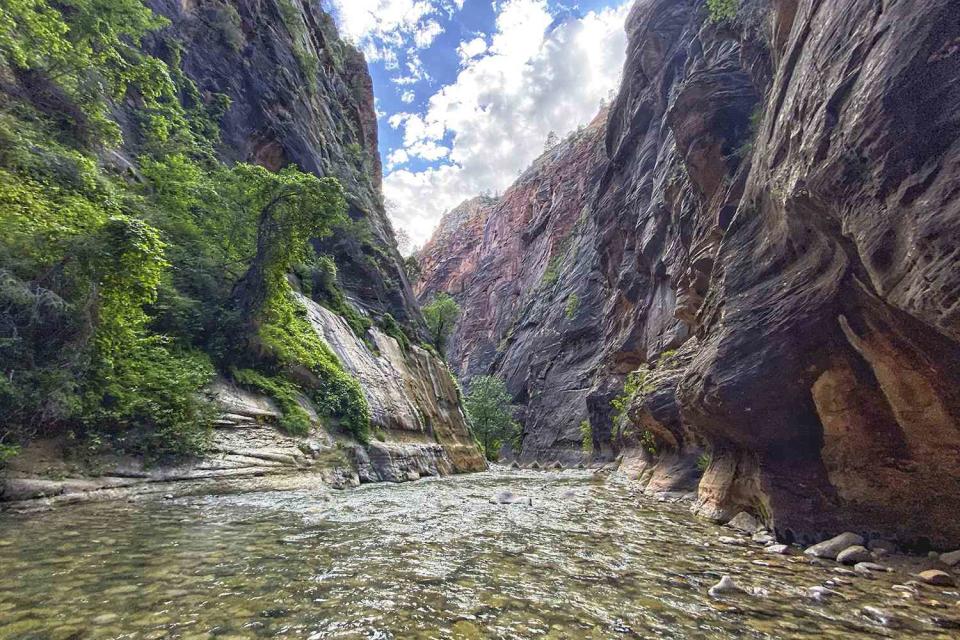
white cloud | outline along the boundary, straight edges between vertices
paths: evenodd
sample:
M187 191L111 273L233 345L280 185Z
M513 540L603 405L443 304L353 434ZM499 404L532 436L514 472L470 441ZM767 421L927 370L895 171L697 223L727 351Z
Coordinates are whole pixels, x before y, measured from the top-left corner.
M478 36L472 40L461 42L457 50L460 60L461 66L465 65L471 60L481 55L487 51L487 44L484 38Z
M417 48L421 49L429 47L437 36L443 33L444 29L439 23L434 20L427 20L419 25L414 34L414 42Z
M409 161L409 156L404 149L400 148L395 150L387 156L387 166L388 170L392 170L396 166L404 164Z
M425 114L402 113L391 116L388 124L403 131L403 148L409 158L446 159L445 164L416 172L400 167L403 163L395 162L384 179L385 196L396 204L391 210L395 226L407 229L416 243L426 240L443 212L467 198L485 191L503 191L540 152L548 131L566 132L591 119L610 90L616 87L624 56L626 41L623 27L631 0L625 0L622 6L567 19L546 33L553 21L545 0L506 0L499 5L495 32L490 40L463 42L458 49L461 59L475 51L452 84L443 87L430 98Z
M400 98L402 102L408 104L413 102L415 98L415 93L411 90L406 90L401 94Z

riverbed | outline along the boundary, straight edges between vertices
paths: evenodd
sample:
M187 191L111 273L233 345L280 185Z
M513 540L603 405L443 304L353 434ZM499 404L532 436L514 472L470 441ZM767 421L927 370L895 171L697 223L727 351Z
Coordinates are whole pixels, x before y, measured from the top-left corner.
M686 505L660 503L641 494L634 483L585 471L499 471L337 491L325 489L193 497L150 502L89 504L33 515L0 514L0 638L74 639L95 638L796 638L960 637L960 594L953 588L924 587L910 598L891 588L911 578L902 574L879 574L872 579L839 575L833 563L763 553L758 545L734 546L717 541L732 531L692 517ZM707 590L726 573L750 593L713 598ZM504 490L531 497L533 504L493 504L489 498ZM839 594L821 603L807 597L809 587L825 584Z

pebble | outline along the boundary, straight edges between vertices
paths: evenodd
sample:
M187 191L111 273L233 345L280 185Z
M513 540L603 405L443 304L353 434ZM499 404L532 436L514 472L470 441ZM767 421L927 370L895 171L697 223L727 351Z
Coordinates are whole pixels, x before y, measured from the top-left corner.
M823 602L833 597L840 596L839 592L833 590L822 586L815 586L809 588L807 592L808 597L818 602Z
M163 498L166 500L170 500L174 499L174 495L170 493L168 493L163 496Z
M743 591L733 580L728 574L721 577L720 581L708 590L708 594L712 597L717 597L724 594L738 593L742 593Z
M859 574L855 571L842 567L835 567L832 571L838 574L848 576L855 576Z
M942 586L954 586L955 582L952 576L944 571L933 569L922 572L916 575L924 582L933 585Z
M837 555L836 560L842 564L849 565L855 565L859 563L869 562L873 559L871 553L863 545L854 545L843 550Z
M864 544L864 539L860 536L850 532L845 532L835 537L811 546L805 550L804 554L820 558L835 560L840 552L852 546Z
M727 536L718 536L718 542L729 545L736 546L745 546L745 542L741 539Z

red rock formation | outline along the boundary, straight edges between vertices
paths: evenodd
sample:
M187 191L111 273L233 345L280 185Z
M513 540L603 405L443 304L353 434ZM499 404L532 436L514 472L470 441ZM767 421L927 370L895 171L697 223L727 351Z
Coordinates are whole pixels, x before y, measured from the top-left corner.
M672 466L705 445L712 455L699 487L699 510L721 520L744 508L755 511L789 539L845 528L945 546L960 543L960 260L960 46L960 15L954 0L885 3L744 0L732 22L711 23L702 0L638 0L627 22L629 42L621 89L609 113L603 150L542 157L490 213L472 260L461 260L464 314L451 355L465 377L486 370L504 376L524 411L524 457L579 459L579 422L590 418L595 449L605 453L653 441L657 457ZM625 373L645 365L644 383L631 402L628 424L613 426L609 400L620 391ZM581 307L569 324L562 309L575 292Z

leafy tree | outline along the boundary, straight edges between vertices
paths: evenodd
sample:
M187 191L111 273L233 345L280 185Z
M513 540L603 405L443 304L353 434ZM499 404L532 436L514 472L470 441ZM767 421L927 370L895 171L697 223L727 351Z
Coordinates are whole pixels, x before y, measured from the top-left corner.
M711 21L716 22L731 20L736 17L739 6L740 0L707 0L708 13Z
M422 268L416 254L413 254L406 257L403 264L407 276L411 284L416 283L422 275Z
M519 433L519 425L513 418L511 405L512 399L505 386L503 380L493 376L479 376L471 380L469 390L464 403L473 432L488 459L494 460L504 442L512 439Z
M422 310L432 342L441 354L445 354L447 341L454 328L460 313L460 307L450 295L445 293L438 293Z

